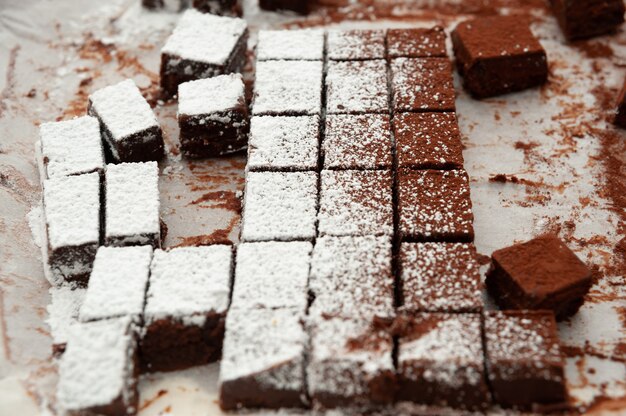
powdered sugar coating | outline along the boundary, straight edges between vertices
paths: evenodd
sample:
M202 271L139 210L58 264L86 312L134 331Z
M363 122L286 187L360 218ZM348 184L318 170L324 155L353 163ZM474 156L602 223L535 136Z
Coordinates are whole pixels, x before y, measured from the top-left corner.
M382 60L372 60L370 61L331 61L328 65L328 72L326 78L327 112L331 114L352 113L388 113L388 94L386 62Z
M302 29L300 30L260 30L258 34L258 41L256 51L257 61L274 60L322 60L324 48L324 31L319 29Z
M446 58L396 58L391 61L393 105L396 111L422 111L426 110L445 111L455 111L455 91L453 83L452 68L450 61Z
M53 345L60 346L66 343L70 332L70 327L78 322L78 317L80 308L86 293L86 289L79 288L75 288L69 285L65 285L57 287L51 287L49 291L50 292L51 300L47 307L48 316L46 321L50 328Z
M328 58L332 60L360 60L385 59L385 30L334 30L328 32Z
M181 83L178 87L178 116L183 115L192 116L226 112L245 105L245 96L243 79L241 74L228 74L214 77Z

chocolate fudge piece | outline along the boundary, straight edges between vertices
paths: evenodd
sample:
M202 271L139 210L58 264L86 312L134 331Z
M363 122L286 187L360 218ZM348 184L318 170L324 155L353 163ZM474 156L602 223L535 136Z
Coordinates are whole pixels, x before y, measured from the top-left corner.
M419 28L389 29L387 32L387 44L388 54L390 58L406 57L411 58L438 57L447 57L446 46L446 35L444 30L441 26L436 26L431 28Z
M310 0L259 0L259 4L260 8L264 10L275 11L293 11L300 14L308 14L310 7Z
M202 13L194 9L189 9L183 14L172 34L168 39L161 51L161 65L160 72L162 93L166 97L170 97L176 94L178 85L187 81L213 77L217 75L241 71L245 65L248 33L246 21L239 18L224 17Z
M327 110L328 114L338 114L347 113L351 114L366 113L388 113L388 94L386 60L371 60L369 61L330 61L328 65L328 72L326 78L326 90Z
M248 145L248 156L247 169L251 171L297 171L316 170L318 166L320 125L320 116L301 116L293 117L271 116L254 116L251 120L251 127Z
M95 117L85 116L70 120L57 122L44 123L40 125L40 149L43 162L42 179L69 175L73 175L96 172L102 174L105 162L99 122Z
M381 30L334 30L328 32L328 58L331 60L362 60L385 59L385 31Z
M409 111L455 111L455 92L453 82L451 62L446 58L396 58L391 61L393 105L396 112Z
M192 158L214 157L236 152L244 149L247 145L247 134L249 130L249 122L247 105L245 99L244 84L241 74L227 74L205 79L186 82L179 85L178 90L178 121L180 129L180 144L182 153L187 157Z
M390 169L393 163L392 152L393 147L389 116L382 114L375 114L353 115L327 115L326 120L325 134L322 144L322 151L324 155L324 169L352 169L357 170Z
M456 407L474 410L482 410L488 406L490 398L485 376L480 314L419 313L399 316L397 323L398 339L398 390L396 398L400 401L411 401L422 404Z
M56 287L52 286L49 291L51 300L46 309L48 314L46 322L50 328L50 334L52 338L52 353L53 357L59 357L64 353L71 328L78 322L79 311L85 297L86 289L77 287L71 284Z
M151 271L144 312L144 326L140 343L140 354L142 369L149 372L177 370L218 360L221 355L226 312L228 308L231 282L232 254L232 246L220 245L176 248L169 251L156 250L150 267Z
M260 30L258 34L258 40L256 50L256 55L257 61L276 60L323 60L324 48L324 31L319 29L303 29L299 30Z
M624 15L625 9L623 0L584 0L580 1L568 0L550 0L554 13L565 36L569 40L573 40L587 38L613 32L624 22Z
M170 12L179 12L190 6L191 0L142 0L142 6L150 10L164 10Z
M623 127L621 128L626 128L626 81L620 93L618 98L617 107L615 113L614 123L618 126Z
M192 0L192 4L194 8L203 12L212 14L216 15L229 16L242 16L242 6L239 0Z
M130 317L124 317L74 325L71 329L66 350L61 359L59 367L59 379L57 389L57 401L61 410L71 415L95 414L111 416L136 414L138 410L138 394L137 390L138 374L136 351L137 328Z
M492 255L492 264L487 274L486 285L489 292L499 306L506 309L544 309L554 311L557 320L562 320L576 313L584 301L584 297L592 285L591 271L557 236L545 235L526 242L495 251Z
M318 175L314 172L248 172L246 179L246 185L243 206L241 237L242 241L263 241L280 240L284 241L301 240L312 240L316 235L317 187Z
M50 275L53 284L59 284L64 281L76 283L85 287L88 280L100 241L101 224L100 219L100 177L97 172L88 174L53 178L43 181L43 208L46 226L47 242L47 261L50 268Z
M483 304L481 289L481 278L476 250L472 244L460 243L402 243L400 248L399 267L404 310L424 312L478 312L482 310Z
M462 170L439 171L435 170L413 171L406 169L400 169L398 176L399 199L398 203L399 217L399 228L401 236L404 241L436 242L472 242L474 237L472 205L470 197L469 179L466 172Z
M246 407L280 408L285 407L303 407L305 399L305 352L308 339L303 327L304 314L299 308L259 309L253 311L237 308L229 311L226 323L226 331L224 341L224 353L220 364L219 381L220 406L225 410L234 410Z
M481 17L460 23L451 34L458 68L463 77L466 89L476 98L484 98L522 90L541 85L547 81L548 71L546 52L531 31L526 21L518 16L498 16L494 17Z
M394 126L398 164L399 168L428 169L459 169L463 167L462 144L456 114L452 113L401 113L394 116Z
M320 114L322 105L322 77L323 63L319 61L267 61L257 62L256 70L255 89L252 108L252 115L313 115Z
M103 247L98 249L83 304L80 309L79 319L83 322L128 316L138 323L144 308L145 296L153 250L151 246L123 247Z
M114 162L137 162L159 160L164 156L164 146L161 128L152 109L135 84L133 80L129 79L117 84L100 89L89 96L89 114L98 118L100 122L102 137L107 146L108 152Z
M392 176L390 171L338 171L322 170L321 175L320 207L318 217L319 225L318 225L320 236L329 235L343 236L350 235L393 235Z
M567 397L564 376L564 360L561 354L554 315L548 311L505 311L503 312L487 312L485 318L485 340L488 376L495 402L504 407L530 408L533 403L548 404L564 403Z
M105 226L104 239L105 245L117 246L136 245L150 245L156 248L161 245L160 224L160 205L158 183L159 168L156 162L146 162L142 163L125 163L114 165L107 165L105 177Z

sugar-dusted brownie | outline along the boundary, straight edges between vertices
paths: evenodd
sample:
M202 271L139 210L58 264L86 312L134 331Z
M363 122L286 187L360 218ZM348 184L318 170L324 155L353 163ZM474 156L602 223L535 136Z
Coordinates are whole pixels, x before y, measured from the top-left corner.
M50 333L52 340L52 353L54 357L59 357L65 351L68 337L72 326L78 322L79 311L85 297L86 289L77 287L71 284L67 284L56 287L52 286L49 291L50 295L50 303L46 306L47 314L46 322L50 328Z
M146 8L152 10L164 10L170 12L179 12L190 6L191 0L142 0L142 5Z
M363 60L386 59L385 48L385 30L333 30L328 32L327 51L329 60Z
M178 111L177 116L180 129L180 144L182 153L187 157L192 158L215 157L243 150L247 145L249 126L248 108L245 99L244 84L241 74L227 74L209 78L185 82L178 85Z
M321 108L323 63L319 61L290 61L280 60L278 61L267 61L257 62L256 69L255 89L252 106L252 115L313 115L321 113Z
M406 113L396 114L394 118L394 126L398 167L403 168L426 169L458 169L463 167L464 160L462 153L463 148L456 113L434 113Z
M158 184L158 178L159 170L156 162L145 162L141 163L125 163L114 165L107 165L105 177L105 224L104 241L105 245L119 246L132 245L150 245L154 247L160 247L161 242L160 227L160 204Z
M569 0L550 0L552 8L565 37L569 40L573 40L587 38L613 32L624 22L624 15L625 9L623 0L585 0L581 1Z
M192 6L196 9L206 13L217 15L230 16L242 16L242 9L241 0L192 0Z
M481 329L481 314L473 314L417 313L400 315L396 321L396 330L398 334L398 389L396 397L400 401L410 401L422 404L456 407L474 410L481 410L486 408L491 400L486 380Z
M592 285L591 270L555 235L544 235L523 243L497 250L492 255L492 264L487 274L486 285L489 292L499 306L506 309L544 309L554 311L557 320L562 320L576 313L584 301L584 297Z
M567 401L567 396L564 375L564 360L561 354L558 338L557 328L554 316L551 311L509 311L497 312L486 312L485 321L485 340L488 376L495 402L504 407L530 408L533 403L548 404L559 404Z
M444 30L441 26L437 26L430 28L407 28L389 29L387 32L387 45L389 58L407 57L412 58L439 57L447 57L446 46L446 35Z
M80 285L85 286L88 280L100 241L101 229L100 213L101 185L100 175L94 172L89 174L69 176L61 176L45 180L43 184L43 209L45 221L47 238L47 254L51 275L52 283L58 284L64 281L75 282Z
M73 325L70 331L67 348L61 359L59 366L59 379L57 387L57 401L64 414L77 415L90 415L94 414L112 416L137 414L138 408L138 394L137 390L138 374L136 351L137 328L130 317L125 317Z
M95 117L85 116L65 121L44 123L40 125L39 131L41 155L43 163L42 179L63 176L95 172L102 173L105 165L103 148L99 122Z
M248 146L248 156L247 169L253 171L299 171L316 170L318 166L320 126L320 116L252 116Z
M483 307L483 300L481 290L481 278L476 250L472 244L462 243L401 243L399 261L403 308L408 311L431 312L480 312Z
M120 247L107 247L103 246L98 249L83 304L80 308L79 319L83 322L129 316L138 323L143 313L145 297L153 251L152 246Z
M306 14L309 12L311 0L259 0L259 4L260 8L264 10L275 11L293 11L300 14Z
M209 78L217 75L241 71L245 63L246 56L248 32L245 20L238 18L225 17L202 13L194 9L189 9L181 17L171 36L167 40L161 51L161 63L160 74L162 91L165 97L171 97L177 93L177 86L184 82L198 79Z
M312 240L316 235L317 189L318 174L314 172L249 172L246 176L246 183L243 207L241 237L243 241L302 240Z
M389 113L386 60L369 60L367 61L329 61L326 79L326 89L327 111L330 114Z
M221 355L226 312L229 304L233 258L231 246L223 245L175 248L168 251L156 250L151 264L151 272L144 311L144 326L141 334L140 347L141 367L146 371L172 371L219 360Z
M89 96L89 114L98 118L100 123L102 137L107 146L107 151L113 162L137 162L155 160L160 160L164 153L164 146L161 128L154 113L132 79L128 79L117 84L100 89Z
M455 111L455 91L453 83L452 66L448 58L396 58L391 61L393 106L396 112L411 111L421 112L432 111Z
M257 61L274 60L316 60L321 61L324 57L324 31L320 29L302 29L300 30L260 30L258 34L258 40L256 50L256 55Z
M308 323L310 338L310 350L307 371L307 382L309 394L316 408L332 408L348 406L366 406L374 404L386 404L393 401L395 385L395 372L392 358L393 342L390 330L384 322L363 318L350 318L311 316Z
M481 17L460 23L451 34L458 69L463 77L466 89L476 98L484 98L522 90L541 85L547 81L548 69L546 52L532 32L526 20L517 16L495 16L490 17Z
M220 365L219 384L220 406L225 410L235 410L244 407L251 408L260 407L264 408L305 407L305 354L308 338L303 326L304 312L299 308L260 309L252 311L248 309L234 308L229 311L226 323L223 355Z
M392 271L392 247L390 237L376 237L372 236L356 237L335 237L325 236L317 239L314 249L309 284L309 289L313 298L310 314L348 318L355 317L371 318L375 316L386 318L394 315L394 277Z
M618 97L615 112L614 123L618 126L623 127L621 128L626 128L626 81Z
M324 169L348 169L361 170L390 169L393 162L392 150L393 146L389 116L384 114L364 114L360 115L342 114L326 116L325 134L322 144L322 150L324 157Z
M472 205L470 195L469 179L465 170L452 170L446 171L430 170L414 171L406 169L400 169L398 175L398 189L399 231L403 240L427 242L437 241L442 242L472 242L474 237Z
M318 217L320 235L333 235L337 236L354 235L393 235L392 177L391 172L387 170L373 171L365 171L347 170L343 171L331 170L322 170L321 176L320 205Z

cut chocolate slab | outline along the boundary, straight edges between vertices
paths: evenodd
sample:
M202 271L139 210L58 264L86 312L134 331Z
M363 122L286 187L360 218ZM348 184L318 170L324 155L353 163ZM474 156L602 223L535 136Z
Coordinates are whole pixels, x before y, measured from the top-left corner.
M64 281L75 282L84 286L88 280L100 241L100 176L97 172L90 174L52 178L43 182L43 208L46 225L48 261L51 273L52 283L58 284Z
M128 79L117 84L100 89L89 96L89 114L98 118L100 122L102 137L114 162L137 162L155 160L160 160L164 152L164 146L161 128L152 109L135 84L133 80Z
M403 240L417 241L472 242L474 237L472 205L470 197L469 179L466 172L462 170L438 171L434 170L414 171L403 169L398 174L399 199L398 204L400 233Z
M191 8L183 14L172 34L161 51L161 87L165 96L172 96L176 94L178 85L187 81L208 78L218 75L241 71L245 63L246 57L248 31L245 20L237 18L223 17L202 13Z
M310 0L259 0L259 5L261 9L272 11L293 11L297 13L303 14L307 14L309 12L310 4Z
M151 246L139 246L137 247L100 247L97 252L84 301L80 309L79 319L83 322L128 316L138 323L144 309L146 287L148 282L149 270L153 250Z
M43 179L61 176L72 175L96 172L102 173L105 165L103 148L99 122L95 117L86 116L65 121L45 123L40 125L40 144L44 170L41 175Z
M335 30L328 33L328 58L332 60L362 60L385 59L385 31L381 30Z
M529 28L528 22L518 16L497 16L495 17L481 17L460 23L452 33L453 45L459 71L464 78L464 85L471 94L478 98L489 97L527 89L547 82L548 70L546 52Z
M216 15L231 16L242 16L242 9L241 0L193 0L192 4L194 8L203 12L212 14Z
M320 207L318 217L320 235L351 236L362 235L393 235L392 178L390 171L334 171L324 170L321 174L321 184Z
M107 165L105 177L106 198L105 205L105 245L119 246L132 245L150 245L156 248L160 246L160 205L158 183L158 166L156 162L146 162L144 163L125 163L114 165Z
M560 351L556 324L552 313L548 311L507 311L503 312L487 312L485 318L485 339L488 375L495 401L504 407L530 408L533 403L549 404L564 403L567 397L564 376L564 360Z
M327 113L332 114L339 114L346 113L350 114L367 113L388 113L387 75L386 62L382 60L373 60L369 61L330 61L326 81Z
M322 150L324 154L324 169L358 170L389 169L392 165L392 141L389 115L379 114L349 115L327 115L326 120L325 136L322 145Z
M303 407L305 398L305 385L304 368L307 339L302 322L304 315L300 308L281 308L279 309L261 309L252 311L244 309L231 309L227 317L223 357L220 364L219 385L221 407L226 410L233 410L245 407L279 408L284 407Z
M430 28L422 28L388 29L387 34L388 54L390 58L406 57L411 58L436 57L447 57L446 46L446 35L444 30L441 26L437 26Z
M136 329L130 317L79 324L72 326L66 350L59 364L59 380L57 388L57 400L61 409L69 414L128 415L135 415L138 410L138 395L137 388L138 370L136 366Z
M58 287L52 286L49 291L51 300L46 309L48 314L46 322L50 328L50 334L52 338L52 353L54 357L59 357L65 350L71 327L78 322L79 311L85 297L86 289L74 287L74 285L63 285Z
M397 322L399 335L398 348L398 388L397 399L401 401L411 401L422 404L457 407L475 410L485 409L489 403L489 392L485 377L481 328L481 316L477 314L454 314L421 313L414 315L403 315Z
M249 128L249 123L247 105L245 99L244 84L241 74L228 74L206 79L191 81L183 83L178 86L178 121L180 129L180 140L181 150L184 155L191 158L214 157L236 152L244 149L247 145L247 135Z
M455 93L452 74L452 67L450 61L445 58L396 58L391 61L392 81L392 89L394 110L398 112L405 111L423 112L428 111L455 111Z
M587 38L613 32L624 22L624 15L625 9L623 0L582 1L562 0L550 0L554 13L565 36L569 40L573 40Z
M247 169L253 171L293 171L316 170L318 165L320 121L319 116L304 116L292 117L270 116L256 116L251 118L251 127L248 148L248 158Z
M256 68L255 90L252 111L253 115L311 115L320 114L321 110L322 75L323 65L321 61L266 61L258 62Z
M319 29L305 29L301 30L260 30L258 36L258 41L256 51L256 55L257 61L274 60L322 60L324 49L324 31Z
M427 169L458 169L463 167L462 144L456 114L452 113L404 113L395 115L394 126L398 166L402 168Z
M280 240L284 241L301 240L312 240L316 235L317 187L318 174L311 172L295 172L291 173L277 172L248 172L246 179L246 187L243 208L241 237L243 241L263 241Z
M525 243L515 245L495 251L492 255L492 266L487 274L486 283L489 292L500 307L507 309L546 309L554 311L557 320L564 319L576 313L584 301L584 297L592 285L591 271L557 236L546 235L538 237Z
M218 360L221 356L225 317L229 302L232 261L232 247L224 245L176 248L169 251L156 250L153 258L144 314L145 322L140 343L140 352L142 368L146 371L171 371L204 364Z
M483 306L481 287L481 278L476 250L473 245L461 243L402 243L399 262L403 300L403 308L408 311L431 312L479 312Z

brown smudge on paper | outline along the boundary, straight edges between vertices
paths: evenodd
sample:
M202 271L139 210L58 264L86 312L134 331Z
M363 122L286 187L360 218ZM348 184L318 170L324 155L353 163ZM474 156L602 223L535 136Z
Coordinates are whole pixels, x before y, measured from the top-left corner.
M179 238L180 243L171 248L187 246L199 246L221 244L226 244L228 245L233 244L232 240L229 238L230 234L236 225L239 224L240 217L236 215L232 217L229 223L225 228L216 230L210 234Z

